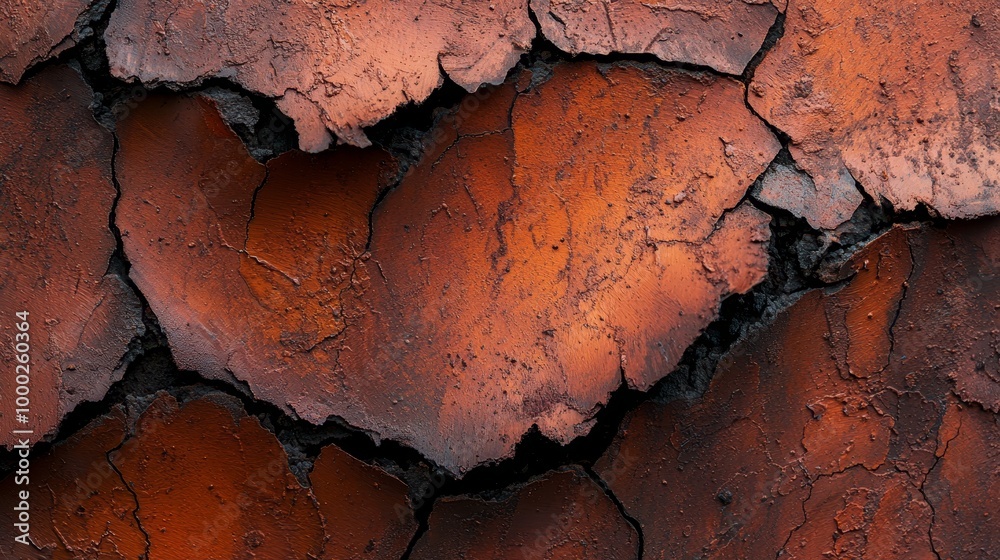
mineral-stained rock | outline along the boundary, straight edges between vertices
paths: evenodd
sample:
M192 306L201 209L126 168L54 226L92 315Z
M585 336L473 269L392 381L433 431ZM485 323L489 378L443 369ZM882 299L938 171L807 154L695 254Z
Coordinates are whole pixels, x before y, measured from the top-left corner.
M993 519L1000 511L992 489L1000 486L995 465L1000 438L994 414L982 408L993 406L1000 368L997 325L1000 309L1000 219L948 226L947 230L896 228L846 263L843 274L855 273L849 283L837 290L808 292L769 327L746 339L723 360L707 394L697 402L646 403L627 420L614 444L595 468L626 508L644 527L646 557L761 558L877 557L914 558L981 557L1000 537Z
M0 5L0 82L15 83L19 82L25 71L34 64L56 56L77 43L81 31L77 26L78 19L85 15L92 4L92 0L62 0L54 2L41 2L33 0L4 0ZM106 3L98 0L97 4L102 10Z
M633 387L646 388L671 371L686 347L715 316L721 297L750 289L765 274L769 216L739 201L779 149L775 138L744 106L739 82L654 68L584 64L559 65L548 82L519 94L513 83L466 100L430 134L424 157L375 208L376 197L387 185L393 163L379 150L339 149L319 157L288 153L267 164L267 179L204 99L156 98L142 105L120 126L122 148L117 160L123 194L117 214L135 279L166 330L179 365L221 379L230 373L249 383L255 394L316 423L336 415L356 426L410 444L452 472L509 455L520 437L536 423L544 434L565 442L588 430L593 414L625 377Z
M0 85L0 307L2 318L0 360L10 368L0 379L0 392L6 405L0 416L2 444L9 446L19 437L11 429L33 429L32 442L53 431L63 415L85 400L99 400L113 381L122 376L128 343L143 330L138 300L118 275L107 273L116 242L108 224L116 193L111 176L112 136L94 120L88 107L93 94L75 70L61 66L46 70L17 87ZM28 422L22 424L15 415L15 408L29 408ZM28 407L15 406L17 395L28 398ZM14 314L27 311L28 326ZM16 392L19 384L31 391L27 396ZM17 375L26 375L27 385L20 384ZM22 364L24 354L31 360Z
M5 558L94 559L136 559L145 552L145 537L135 515L137 505L131 493L108 459L107 452L119 446L125 437L123 411L116 408L107 416L98 419L55 447L44 457L32 458L29 469L30 485L17 484L18 474L12 474L0 482L0 520L5 538L0 539L0 556ZM19 502L18 492L22 490L28 490L30 538L34 546L16 543L11 534L15 522L12 517Z
M529 483L506 498L492 501L475 498L443 498L436 502L428 522L428 529L415 546L412 556L413 560L486 560L522 558L560 560L625 560L638 558L638 536L599 486L578 468L567 468L547 475Z
M4 538L0 546L5 558L41 557L48 558L247 558L400 559L416 528L406 486L380 469L363 463L331 445L323 449L310 476L313 489L303 487L289 470L288 457L276 438L245 413L237 400L215 392L181 404L173 397L162 393L144 410L135 410L128 422L122 408L116 408L30 464L31 548ZM12 474L0 482L3 527L12 528L16 491L22 488Z
M138 79L145 83L194 83L210 77L230 78L252 91L276 99L279 107L295 121L303 150L320 152L331 143L331 131L342 141L361 146L369 144L361 127L377 122L406 102L423 100L443 82L442 72L470 92L485 83L499 84L533 40L535 30L528 14L527 0L436 0L432 2L376 0L365 2L316 3L297 0L290 2L251 2L187 3L174 0L122 0L116 5L106 35L112 74L122 78Z
M1000 17L993 0L973 0L950 5L930 0L891 4L869 0L847 3L836 0L790 0L784 35L757 69L748 100L763 118L792 136L791 155L813 178L819 194L807 210L811 222L828 222L850 214L857 205L852 193L855 178L876 200L884 198L900 209L912 209L922 203L948 218L966 218L1000 212L1000 153L995 144L1000 125L1000 112L996 107L996 90L1000 75L995 53L1000 49Z
M308 489L302 487L289 470L287 456L274 436L262 428L255 418L247 417L236 400L228 397L204 397L181 406L173 397L165 395L158 398L137 420L134 435L128 443L108 455L134 493L138 507L137 516L149 537L149 558L257 557L266 558L302 558L319 556L324 549L326 537L320 512Z
M810 176L790 165L783 163L775 163L765 174L753 191L754 197L769 205L787 210L797 217L804 218L813 227L817 229L833 230L851 218L854 211L863 202L863 195L855 188L838 190L818 189Z
M309 478L329 535L324 557L333 560L370 559L396 560L402 558L418 526L408 500L408 490L405 484L378 468L364 463L332 445L324 448L315 463Z
M604 54L616 53L629 54L650 53L665 61L705 65L721 72L739 75L761 47L780 10L784 10L784 1L728 0L712 0L693 2L682 0L663 0L652 2L636 0L531 0L531 6L539 22L543 34L559 48L573 54L581 53Z

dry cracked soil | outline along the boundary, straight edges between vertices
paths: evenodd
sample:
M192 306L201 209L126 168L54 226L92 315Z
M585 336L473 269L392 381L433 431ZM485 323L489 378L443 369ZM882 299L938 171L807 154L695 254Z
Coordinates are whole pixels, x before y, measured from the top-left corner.
M431 0L183 2L179 0L0 0L0 458L0 557L88 559L763 559L1000 559L1000 10L989 0L919 0L891 5L865 0Z

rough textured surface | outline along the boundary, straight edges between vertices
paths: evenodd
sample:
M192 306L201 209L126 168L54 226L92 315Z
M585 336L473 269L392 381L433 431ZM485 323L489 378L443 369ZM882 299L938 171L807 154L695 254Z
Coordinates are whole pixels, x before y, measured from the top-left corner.
M775 163L768 170L753 190L754 197L768 205L787 210L797 217L804 218L814 229L833 230L851 218L853 213L864 200L861 192L853 188L837 192L830 189L817 189L816 184L811 177L794 166L783 163ZM842 197L836 200L835 196Z
M565 442L588 430L594 411L621 382L621 368L631 386L645 389L673 369L685 348L716 315L721 297L751 288L765 274L769 216L739 201L778 150L776 139L742 104L743 88L737 81L629 65L602 68L590 63L558 66L548 82L520 96L511 84L462 104L430 134L424 157L374 211L369 246L368 218L392 162L379 150L342 149L319 157L289 153L267 164L267 178L204 99L152 99L120 125L122 148L117 160L123 195L117 215L134 278L166 330L180 366L212 376L245 379L256 394L318 424L333 414L375 434L403 441L454 472L509 455L519 438L535 423L546 434Z
M18 83L27 69L37 63L56 56L77 43L81 31L77 27L77 20L86 13L91 4L91 0L61 0L54 2L41 2L33 0L4 0L0 5L0 82Z
M136 503L131 493L107 457L107 452L120 446L125 436L124 414L119 407L107 416L98 419L55 447L44 457L34 459L31 465L30 508L30 531L33 547L16 544L9 535L14 522L12 515L17 504L17 492L26 488L22 485L15 485L15 475L7 476L0 484L0 520L5 538L0 539L0 556L7 558L90 559L115 559L126 560L138 558L145 552L145 537L136 517Z
M681 0L664 0L652 2L637 0L531 0L531 5L544 35L562 50L574 54L580 53L605 54L613 53L630 54L650 53L665 61L703 65L728 74L740 74L761 47L780 10L785 9L783 0L773 2L749 0L712 0L693 2Z
M365 464L330 445L322 450L310 475L312 488L303 488L289 470L288 457L277 440L233 398L215 392L181 404L171 395L161 394L139 414L134 410L127 416L119 406L31 463L31 535L35 548L11 547L12 539L3 539L0 545L4 557L19 558L29 549L38 558L151 558L318 558L336 560L401 558L416 529L406 485L376 467ZM3 507L0 517L9 528L17 489L12 475L0 482Z
M405 484L376 467L363 463L331 444L324 448L317 459L309 478L330 538L327 544L324 557L333 560L396 560L402 558L417 529L417 524L408 500L408 489Z
M842 289L809 292L766 328L741 344L721 363L708 393L696 403L646 404L635 412L596 469L644 529L646 557L760 558L771 557L959 558L988 557L998 537L992 520L1000 513L995 496L998 427L994 413L981 407L994 407L1000 359L997 324L1000 311L1000 219L925 230L895 228L850 260L843 272L854 276Z
M361 127L377 122L407 102L424 100L443 80L442 72L470 92L485 83L499 84L530 44L536 31L528 15L527 0L436 0L429 2L380 0L318 4L297 0L290 2L230 2L190 4L172 0L123 0L118 2L106 34L112 74L146 83L194 83L210 77L231 78L248 89L277 100L278 106L295 121L302 149L317 152L329 146L332 132L342 141L364 147L369 142Z
M10 368L0 379L0 391L6 404L0 415L0 437L7 447L16 439L11 429L33 429L33 442L52 432L65 414L82 401L101 399L110 384L121 376L128 343L143 330L138 300L118 275L107 273L116 242L108 223L116 194L111 175L112 136L95 122L88 107L92 93L75 70L62 66L48 69L16 88L0 84L0 256L0 314L4 319L0 327L0 360ZM15 383L18 374L30 376L30 415L28 424L15 422ZM27 344L31 362L15 372L15 343ZM15 327L21 322L14 313L28 311L29 327L27 336Z
M247 418L235 399L206 397L181 406L170 395L159 398L138 418L130 444L108 455L128 483L138 504L137 515L149 536L149 557L154 558L244 557L279 558L317 557L323 552L326 540L322 517L308 489L302 488L289 470L287 458L278 441L253 418Z
M929 0L890 5L870 0L848 3L832 0L794 0L789 4L784 34L756 71L748 100L763 118L792 136L791 155L814 178L819 194L807 210L813 222L828 222L851 213L858 199L852 194L855 179L878 201L882 196L899 209L912 209L922 202L948 218L965 218L996 213L1000 208L1000 164L995 139L1000 126L996 89L1000 74L995 55L1000 46L1000 17L992 0L974 0L953 4Z
M471 498L443 498L435 505L428 522L428 530L417 543L411 557L415 560L497 560L518 558L556 560L630 560L638 558L638 536L600 487L578 468L569 468L553 472L524 486L509 496L493 501Z

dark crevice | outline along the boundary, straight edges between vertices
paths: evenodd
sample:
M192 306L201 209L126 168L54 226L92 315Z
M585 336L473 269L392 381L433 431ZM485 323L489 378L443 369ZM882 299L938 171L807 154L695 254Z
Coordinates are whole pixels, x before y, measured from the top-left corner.
M123 486L130 494L134 502L135 506L132 512L132 517L136 524L137 528L142 534L144 538L144 554L142 558L150 559L151 538L143 525L139 515L140 505L139 499L133 488L131 483L127 481L123 474L112 459L112 455L120 449L126 442L128 438L123 438L119 445L112 449L107 451L105 456L110 467L118 476Z
M645 553L645 541L643 529L641 523L635 518L628 513L624 505L617 497L605 482L593 469L588 467L584 469L588 475L604 492L606 496L615 506L618 510L620 515L632 526L636 533L638 542L637 551L637 560L643 560Z
M421 506L415 508L414 514L418 525L400 560L409 560L417 544L424 535L429 530L429 518L431 514L435 501L432 496L424 502Z
M147 406L158 393L167 392L183 402L208 393L223 393L239 399L246 411L277 437L287 454L291 471L306 485L315 458L326 445L334 444L357 458L380 467L408 483L418 528L404 555L405 560L428 527L428 520L437 497L462 495L493 496L564 465L581 465L637 531L641 556L645 540L640 526L592 468L606 451L631 412L647 400L697 399L706 391L719 361L737 341L769 321L806 291L830 286L823 273L896 223L935 221L925 207L899 214L885 201L875 201L861 189L865 201L848 223L838 229L836 239L809 226L805 220L751 198L749 188L743 200L772 215L768 273L763 282L745 294L731 296L721 302L718 316L686 350L676 369L645 392L630 389L625 380L596 411L591 432L564 445L547 438L535 427L523 436L510 458L473 468L461 478L446 473L414 449L391 440L378 440L336 418L318 426L293 417L277 406L254 398L248 385L234 376L227 380L214 380L177 367L164 333L150 305L129 276L130 266L115 218L122 191L114 171L119 144L115 136L111 170L116 193L108 224L117 241L106 272L121 278L141 301L145 334L133 340L122 362L125 372L100 401L80 404L64 418L54 439L34 445L32 456L41 455L119 405ZM408 104L365 132L373 142L398 158L401 170L392 185L379 194L368 215L368 236L363 254L370 251L375 211L424 154L429 133L440 120L469 94L449 79L424 102ZM229 124L257 160L265 161L298 145L293 124L270 99L247 91L225 79L208 79L182 91L203 92L216 101ZM50 63L65 62L76 65L94 92L94 117L109 130L151 92L144 86L116 79L110 74L103 36L116 1L112 0L75 46ZM626 61L715 75L721 74L699 65L663 62L653 55L567 55L538 33L529 52L511 72L529 70L540 80L557 63L582 60L610 63ZM741 76L733 76L748 84L766 54L784 33L785 15L779 13L762 46ZM762 119L785 147L777 158L790 160L788 136ZM13 453L0 451L0 475L12 471ZM136 499L135 517L138 523L138 498L123 476L123 482ZM48 65L43 63L28 71L35 74Z
M753 56L741 75L739 79L748 87L753 79L757 69L765 57L785 33L786 12L779 12L774 22L771 26L758 52Z

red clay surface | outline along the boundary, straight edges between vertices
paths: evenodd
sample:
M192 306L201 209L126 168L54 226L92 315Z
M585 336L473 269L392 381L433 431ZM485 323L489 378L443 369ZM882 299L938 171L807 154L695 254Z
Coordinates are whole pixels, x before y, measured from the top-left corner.
M0 6L0 81L12 84L18 83L26 70L33 65L56 56L76 44L78 37L75 32L77 20L90 6L90 0L60 0L56 2L41 2L33 0L4 0Z
M331 133L340 141L364 147L370 143L361 128L387 117L401 104L424 101L443 81L442 73L471 92L484 83L499 84L529 46L536 32L528 14L527 0L446 0L433 2L376 0L360 3L342 2L323 5L303 2L190 3L172 0L124 0L118 3L105 36L113 75L152 84L165 82L190 83L213 77L227 77L251 91L276 99L279 108L295 121L302 150L319 152L331 144Z
M995 55L1000 47L1000 17L992 0L974 0L953 4L929 0L890 4L868 0L847 3L836 0L790 0L784 34L756 70L748 99L760 116L792 137L791 155L815 181L817 195L806 211L812 223L828 224L849 215L861 200L853 192L855 178L877 202L884 198L898 209L911 209L922 203L946 218L967 218L1000 212L1000 163L995 139L1000 127L1000 114L996 109L996 85L1000 77Z
M765 275L769 216L739 201L778 150L777 140L744 106L742 85L731 80L660 69L586 64L558 66L550 81L521 95L509 84L459 107L430 136L424 157L373 211L377 194L387 188L395 164L380 150L337 149L319 157L288 153L264 165L255 162L205 99L154 98L140 106L119 127L118 177L124 191L117 214L133 276L164 326L179 366L223 379L230 372L251 384L255 394L318 424L334 414L356 426L411 445L453 472L508 455L532 424L562 442L586 432L593 414L625 377L632 387L647 388L675 366L685 348L716 315L721 297L749 289ZM595 100L590 107L566 100Z
M653 2L634 0L531 0L531 5L544 35L561 50L569 53L612 54L652 54L665 61L701 65L729 74L740 75L761 47L779 12L784 10L784 0L771 2L748 0L712 0L693 2L682 0L661 0Z
M493 560L523 558L554 560L632 560L638 558L638 536L599 486L578 468L569 468L550 473L529 483L502 499L488 500L473 498L443 498L436 503L429 519L427 531L416 544L411 557L415 560Z
M246 415L238 401L222 394L204 396L183 404L163 393L136 417L128 418L119 406L32 462L31 533L35 548L12 547L12 539L1 539L0 552L7 558L22 558L27 549L37 558L237 558L400 559L417 529L403 483L375 466L367 465L332 446L322 449L310 475L311 488L303 487L289 470L288 458L277 439L254 418ZM10 528L17 487L12 475L0 482L0 519Z
M855 276L838 291L810 291L766 328L739 345L720 365L707 395L694 403L644 404L625 424L617 440L596 469L644 529L646 558L700 557L887 558L988 558L996 538L998 437L998 314L1000 310L1000 219L932 229L893 229L850 260L843 273Z
M0 419L0 442L9 447L17 439L11 429L31 429L33 442L54 431L64 415L82 401L101 399L110 385L124 374L121 362L131 340L143 330L137 297L117 275L107 273L116 242L108 223L116 192L111 178L112 136L93 119L89 106L93 94L79 75L67 66L57 66L41 72L18 87L0 85L0 248L5 262L0 271L0 360L10 368L0 379L0 393L5 404ZM17 375L28 375L29 421L24 425L15 419ZM16 328L22 321L14 314L28 311L27 332ZM31 360L23 365L18 345Z

